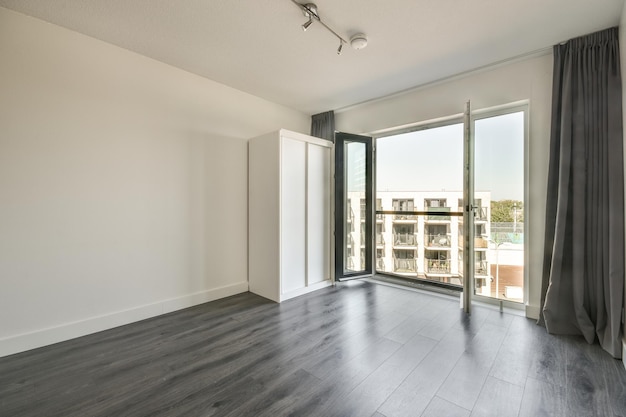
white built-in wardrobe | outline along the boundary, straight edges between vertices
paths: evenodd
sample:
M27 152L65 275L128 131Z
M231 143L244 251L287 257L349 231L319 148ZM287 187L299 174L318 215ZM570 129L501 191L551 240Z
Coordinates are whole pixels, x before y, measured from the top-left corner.
M332 284L331 232L332 228L331 162L332 142L287 130L280 131L254 138L249 141L249 286L251 292L278 302L322 288Z

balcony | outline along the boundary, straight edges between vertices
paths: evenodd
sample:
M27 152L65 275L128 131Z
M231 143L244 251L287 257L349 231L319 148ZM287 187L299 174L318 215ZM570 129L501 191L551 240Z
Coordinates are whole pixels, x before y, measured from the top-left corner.
M383 247L385 244L384 236L382 234L378 233L377 235L376 233L376 246L379 247Z
M431 248L451 248L451 234L429 234L425 236L425 246Z
M478 277L488 277L489 275L489 266L488 261L484 260L482 261L478 261L476 262L475 271L475 276Z
M393 221L396 222L415 222L417 221L417 217L418 216L414 215L395 214L394 216L393 214Z
M400 259L394 258L394 272L407 273L417 273L416 263L416 259Z
M441 260L427 259L426 272L428 274L446 274L444 275L450 274L451 269L450 268L450 260Z
M430 222L445 222L450 221L451 217L447 215L426 215L425 217L425 221ZM448 212L452 211L450 207L427 207L426 210L428 212Z
M489 220L488 209L487 207L479 207L476 209L475 216L475 221L484 222L488 221Z
M377 258L376 261L376 270L379 271L385 271L385 263L383 258Z
M352 223L354 219L354 212L351 207L348 207L346 214L346 222L348 223Z
M487 249L488 247L488 240L482 237L475 237L474 242L474 247L476 250Z
M396 246L410 246L414 247L417 246L417 239L415 234L406 233L402 234L403 233L397 233L399 234L394 233L393 236L393 245Z
M475 222L485 222L489 220L488 208L486 207L477 207L475 213ZM459 212L463 212L465 208L461 207L457 207ZM462 217L460 217L459 221L462 222Z

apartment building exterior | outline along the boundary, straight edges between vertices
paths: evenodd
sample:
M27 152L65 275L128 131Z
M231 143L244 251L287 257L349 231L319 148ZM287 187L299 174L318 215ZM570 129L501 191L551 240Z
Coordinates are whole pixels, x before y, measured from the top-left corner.
M375 230L376 256L376 270L408 278L419 279L462 286L463 272L463 216L442 215L441 212L462 212L463 191L378 191L376 201L376 211L408 211L440 212L434 215L392 214L377 214ZM490 296L490 267L487 254L490 231L490 212L491 192L477 192L475 198L477 208L475 220L475 266L476 294ZM346 243L346 258L348 269L365 267L365 202L361 193L348 193L347 210L346 218L349 232Z

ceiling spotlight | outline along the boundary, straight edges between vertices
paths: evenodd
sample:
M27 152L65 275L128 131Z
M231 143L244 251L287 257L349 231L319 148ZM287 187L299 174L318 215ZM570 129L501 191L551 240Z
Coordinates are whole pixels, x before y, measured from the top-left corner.
M341 55L343 44L343 43L341 40L338 48L337 50L337 54L340 55Z
M303 32L304 31L306 31L312 23L313 22L311 17L309 17L309 20L302 25Z

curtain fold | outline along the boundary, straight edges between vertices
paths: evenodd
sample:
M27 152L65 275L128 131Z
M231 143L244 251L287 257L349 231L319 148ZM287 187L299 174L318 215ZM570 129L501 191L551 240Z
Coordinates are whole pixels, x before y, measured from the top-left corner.
M612 28L571 40L554 48L554 61L551 136L546 214L545 245L540 322L553 334L582 334L590 344L598 339L602 347L615 358L621 357L621 313L624 303L624 185L621 81L618 29Z
M312 116L311 121L311 130L310 135L312 136L322 138L334 142L335 127L334 112L333 110L321 113Z

